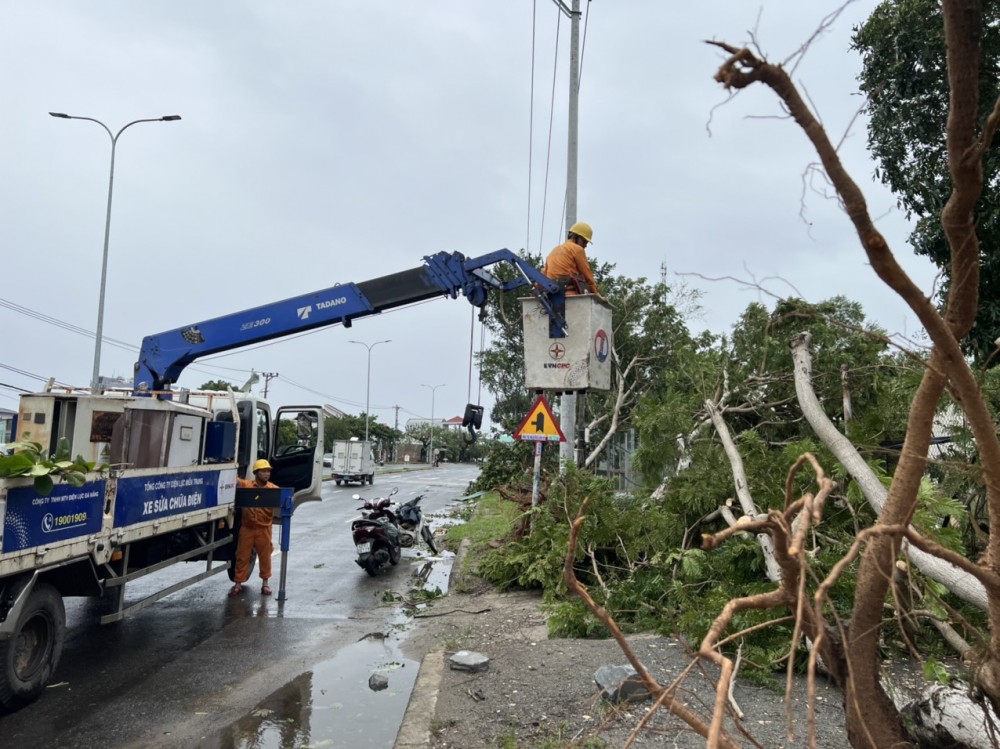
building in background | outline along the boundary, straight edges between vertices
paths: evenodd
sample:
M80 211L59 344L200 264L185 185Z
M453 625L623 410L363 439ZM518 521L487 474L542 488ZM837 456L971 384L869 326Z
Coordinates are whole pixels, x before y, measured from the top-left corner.
M16 422L17 412L7 409L0 408L0 452L5 452L7 443L13 442L15 438Z

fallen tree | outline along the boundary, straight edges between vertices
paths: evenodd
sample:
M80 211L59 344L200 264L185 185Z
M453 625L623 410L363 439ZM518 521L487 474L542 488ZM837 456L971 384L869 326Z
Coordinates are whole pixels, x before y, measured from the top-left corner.
M751 50L719 43L730 55L715 76L726 88L739 90L760 82L773 90L810 139L877 275L909 305L933 341L923 378L913 399L901 456L877 524L865 532L866 545L861 550L854 604L849 626L845 627L845 661L850 678L844 682L847 731L853 747L906 746L911 742L899 714L879 682L878 651L882 612L904 536L927 552L906 529L914 513L920 484L925 469L935 408L946 388L963 410L977 443L987 495L990 529L1000 526L1000 440L976 380L959 346L970 330L978 306L979 248L972 210L982 191L982 160L1000 123L1000 101L984 123L977 122L981 16L980 3L969 0L942 0L950 93L950 112L946 137L952 192L942 213L942 223L951 253L951 285L943 315L898 264L882 234L875 227L860 189L846 172L834 146L783 68L758 58ZM990 534L985 557L978 562L976 576L986 589L991 638L979 655L973 678L995 707L1000 703L1000 579L1000 534ZM944 557L939 548L929 552Z
M767 533L781 577L773 591L734 599L724 607L700 645L699 656L717 663L721 671L715 705L707 720L670 701L671 690L660 686L636 662L632 664L661 703L707 738L708 747L736 745L722 724L733 664L720 650L735 613L744 609L790 609L797 623L788 649L793 653L803 636L812 641L808 668L813 676L818 658L843 691L847 733L852 747L878 749L915 746L901 713L884 689L879 672L883 610L892 591L899 560L907 555L929 575L947 582L956 592L984 609L989 623L984 645L969 653L972 683L994 711L1000 706L1000 533L991 532L1000 526L1000 440L987 403L961 347L977 315L981 258L973 210L983 191L982 163L1000 123L1000 100L985 119L979 122L979 75L982 8L976 0L942 0L949 92L949 117L945 136L951 192L940 217L950 254L950 287L941 312L903 270L871 218L862 192L845 170L833 143L782 66L768 62L750 49L712 41L729 55L715 76L727 90L738 91L759 83L771 89L811 142L873 268L881 280L908 304L932 342L919 385L913 396L898 464L886 491L863 470L839 437L829 432L816 408L811 422L879 510L876 522L860 532L848 552L811 592L812 571L804 547L806 530L820 523L832 483L812 456L804 456L789 470L784 508L746 519L704 539L704 548L713 549L738 532ZM927 464L934 415L946 391L963 412L976 443L990 529L982 558L972 561L920 535L911 526ZM585 518L582 509L573 522L565 570L566 584L620 638L615 622L590 596L576 578L572 566L576 535ZM828 594L847 568L857 563L857 577L849 619L839 619ZM814 469L816 490L794 497L792 478L806 463ZM804 410L808 409L808 387L798 393Z

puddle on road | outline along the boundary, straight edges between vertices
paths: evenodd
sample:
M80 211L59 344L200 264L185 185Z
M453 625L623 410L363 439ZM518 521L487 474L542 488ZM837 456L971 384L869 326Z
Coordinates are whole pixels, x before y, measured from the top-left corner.
M402 605L385 623L388 634L374 633L341 649L334 658L319 663L263 700L251 713L223 730L219 736L218 749L340 749L383 749L394 744L421 663L402 657L398 644L413 623ZM415 562L413 587L433 593L446 591L455 554L445 551L442 555ZM368 686L372 674L380 674L388 678L388 688L375 692Z
M439 557L430 558L420 565L416 573L415 586L429 593L437 593L442 595L447 593L452 565L455 554L444 550Z
M393 745L419 668L418 662L402 658L396 644L373 636L344 648L333 658L318 664L262 701L251 713L225 730L220 746L224 749L286 749L290 747L380 749ZM388 679L388 687L379 692L369 689L369 678L378 672Z

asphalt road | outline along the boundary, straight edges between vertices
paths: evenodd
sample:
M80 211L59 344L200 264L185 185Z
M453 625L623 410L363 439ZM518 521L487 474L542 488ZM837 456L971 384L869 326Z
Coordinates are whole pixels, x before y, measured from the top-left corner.
M118 624L99 625L102 603L89 599L67 599L68 632L61 662L50 687L36 703L0 719L0 745L22 749L99 746L113 748L192 747L220 748L308 746L364 749L391 746L420 664L403 659L397 647L410 625L400 600L413 598L414 588L445 585L451 556L432 558L426 546L405 550L401 564L372 579L355 562L349 524L359 505L351 495L382 496L396 485L400 501L426 492L422 505L432 526L443 524L449 506L464 493L478 468L445 464L438 468L376 475L374 487L324 485L323 502L304 504L293 517L285 602L259 596L259 579L253 577L243 595L228 599L229 579L224 573L180 591ZM166 570L129 585L127 600L142 598L170 581L198 572L189 564L186 569ZM369 676L377 671L388 677L389 687L377 692L368 688ZM277 594L281 555L275 555L271 585Z

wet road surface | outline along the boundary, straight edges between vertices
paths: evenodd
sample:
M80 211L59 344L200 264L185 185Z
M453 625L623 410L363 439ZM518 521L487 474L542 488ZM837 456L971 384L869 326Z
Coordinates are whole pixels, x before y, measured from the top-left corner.
M221 574L178 592L118 624L99 625L103 602L86 599L66 599L68 632L62 659L50 687L36 703L0 719L0 745L22 749L95 746L140 748L199 747L224 749L296 747L345 747L373 749L392 745L419 665L400 656L398 646L410 625L402 603L420 599L420 589L445 588L451 556L433 557L424 545L406 550L400 565L373 579L355 564L349 522L359 507L351 495L381 496L397 485L396 501L427 493L421 504L432 527L443 525L445 514L478 472L473 466L444 465L440 468L376 475L374 487L324 485L324 502L302 505L292 520L286 601L259 595L259 578L251 578L243 595L228 599L229 577ZM126 598L140 598L197 570L182 564L130 585ZM368 687L373 672L386 676L389 686L376 692ZM274 557L275 576L280 571L280 556Z

